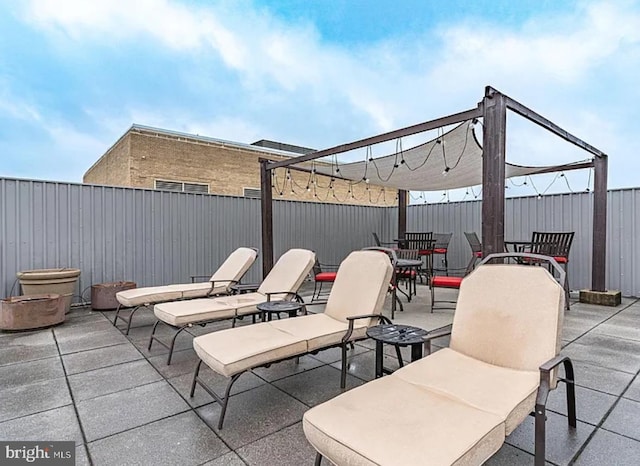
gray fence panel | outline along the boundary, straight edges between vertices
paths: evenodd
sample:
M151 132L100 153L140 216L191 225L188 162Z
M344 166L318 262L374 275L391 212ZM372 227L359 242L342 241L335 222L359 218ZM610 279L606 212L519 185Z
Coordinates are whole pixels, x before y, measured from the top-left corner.
M593 193L573 193L571 194L547 195L540 198L534 197L508 198L505 205L505 240L529 240L533 231L575 231L575 236L570 255L569 276L571 289L587 289L591 287L591 268L593 215ZM613 190L608 193L607 289L621 290L624 296L640 296L640 188ZM454 232L449 253L450 267L464 267L470 256L470 250L463 235L464 231L475 231L481 239L481 201L472 201L410 206L408 214L408 231Z
M40 268L76 267L82 270L78 293L92 284L120 280L132 280L143 286L188 281L191 274L210 274L230 251L240 246L260 247L260 201L255 199L125 188L0 178L0 295L18 294L19 288L14 284L16 271ZM372 232L377 232L384 241L397 237L397 208L319 204L306 202L276 201L274 205L274 233L276 258L289 247L302 247L315 250L323 263L338 263L352 250L373 244ZM505 234L506 239L529 239L532 231L576 231L570 258L570 281L572 289L589 288L591 283L592 193L576 193L537 197L511 198L506 201ZM625 296L640 296L640 188L611 191L608 198L607 288L621 290ZM481 232L481 201L409 206L408 231L453 232L448 263L453 268L465 267L471 253L463 233L467 231ZM247 276L247 281L258 281L262 275L260 259Z

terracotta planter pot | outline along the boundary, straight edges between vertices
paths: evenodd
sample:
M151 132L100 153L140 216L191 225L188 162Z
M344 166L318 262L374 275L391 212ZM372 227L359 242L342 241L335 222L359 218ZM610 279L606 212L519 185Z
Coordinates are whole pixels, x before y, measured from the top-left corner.
M108 310L112 309L115 310L118 306L118 302L116 298L118 292L138 287L135 282L127 281L120 281L118 282L96 284L91 286L91 307L95 310Z
M59 269L44 269L24 271L16 273L22 287L22 295L60 294L63 299L65 306L65 312L69 311L76 283L81 272L79 269L67 268Z
M23 330L40 328L58 324L65 320L65 302L64 298L57 294L44 294L36 295L11 297L0 300L0 329L7 330Z

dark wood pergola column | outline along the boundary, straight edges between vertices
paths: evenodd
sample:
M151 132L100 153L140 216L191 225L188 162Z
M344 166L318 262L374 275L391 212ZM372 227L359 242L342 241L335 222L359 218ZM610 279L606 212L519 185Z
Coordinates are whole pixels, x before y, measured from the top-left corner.
M406 231L407 219L407 190L398 190L398 223L397 238L404 239Z
M603 156L596 156L594 160L594 193L593 216L592 264L592 291L601 292L606 291L605 287L606 275L606 247L607 225L607 188L608 164L607 155Z
M506 128L506 101L504 95L487 87L483 101L483 162L482 207L482 248L484 257L492 253L499 253L504 251L505 178Z
M264 279L273 267L273 211L271 171L269 167L269 161L265 159L260 159L261 197L261 209L262 241L261 250L263 274Z

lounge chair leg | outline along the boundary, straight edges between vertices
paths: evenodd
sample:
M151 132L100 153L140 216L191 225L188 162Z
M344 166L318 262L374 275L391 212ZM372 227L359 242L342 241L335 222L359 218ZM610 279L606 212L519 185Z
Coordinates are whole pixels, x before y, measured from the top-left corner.
M344 389L346 385L347 367L347 343L343 343L341 346L342 359L341 366L341 376L340 389Z
M150 351L154 340L154 335L158 326L160 322L159 318L154 325L151 333L148 345L148 351Z
M193 378L190 391L190 397L191 399L194 395L197 379L202 362L200 359L196 367Z
M576 428L577 424L575 394L574 369L571 360L567 358L563 361L565 372L566 395L567 403L568 422L571 427Z
M201 359L197 365L195 370L190 392L190 397L193 397L195 391L196 383L197 383L211 396L220 404L221 408L217 429L222 429L227 407L228 406L229 396L232 386L243 373L241 372L232 376L228 383L223 396L221 397L216 393L198 377L202 361Z
M121 308L121 304L118 304L115 314L113 322L113 324L117 329L117 322L119 315L120 310Z
M318 452L316 455L314 463L314 466L320 466L323 458L322 454Z
M177 330L171 340L168 357L167 360L167 365L170 365L174 349L175 343L177 337L180 333L181 332L187 328L187 326L183 326Z
M535 412L535 455L534 462L535 466L545 466L546 444L546 407L543 405L536 405Z

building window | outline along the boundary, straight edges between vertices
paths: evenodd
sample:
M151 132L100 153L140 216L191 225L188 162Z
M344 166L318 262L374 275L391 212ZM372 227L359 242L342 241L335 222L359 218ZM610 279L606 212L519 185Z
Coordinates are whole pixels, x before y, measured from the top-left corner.
M243 193L244 197L260 199L261 197L261 190L258 188L245 188L247 187L243 188Z
M171 181L163 180L155 180L155 190L164 190L181 192L200 193L209 193L209 185L204 183L182 182Z

